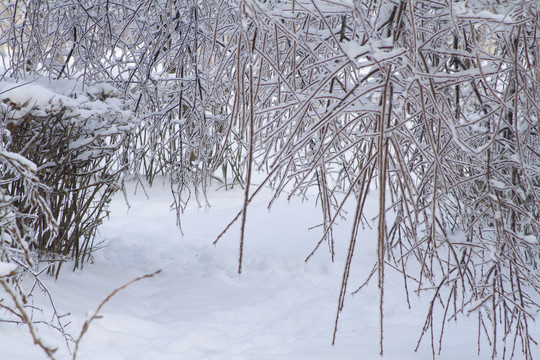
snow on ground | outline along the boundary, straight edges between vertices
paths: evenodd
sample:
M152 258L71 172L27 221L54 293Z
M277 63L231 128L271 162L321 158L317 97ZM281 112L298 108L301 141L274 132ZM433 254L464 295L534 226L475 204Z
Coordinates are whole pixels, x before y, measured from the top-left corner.
M156 277L139 281L114 296L104 307L81 342L77 359L90 360L257 359L311 360L316 359L379 359L378 296L375 280L358 294L347 296L335 347L331 342L342 271L348 244L350 223L341 224L336 230L337 260L332 263L326 250L321 248L307 265L304 260L319 239L321 229L306 230L317 223L320 214L313 201L279 200L270 213L266 208L270 193L264 194L249 208L243 274L237 275L239 226L235 226L215 247L212 242L236 214L241 204L243 193L240 189L209 191L210 209L201 209L192 204L183 217L183 238L175 224L175 214L170 211L171 197L167 185L158 184L148 190L149 198L141 190L133 197L133 185L129 189L131 209L127 207L121 195L113 201L111 219L101 227L99 238L104 240L104 248L96 252L94 261L81 271L72 272L66 265L59 280L46 279L46 283L56 302L58 313L69 313L67 331L76 338L84 322L111 291L136 277L162 269ZM431 359L431 349L427 338L418 352L413 352L423 324L427 300L414 299L413 311L407 308L400 275L387 271L384 359ZM486 345L481 357L476 357L476 323L447 323L441 359L489 359L490 352ZM0 323L0 359L46 359L41 350L33 345L25 327ZM358 287L370 272L376 257L374 232L367 230L359 237L349 290ZM59 347L57 359L71 359L66 344L55 330L40 325L39 337ZM37 307L46 308L46 299L36 294L32 300Z

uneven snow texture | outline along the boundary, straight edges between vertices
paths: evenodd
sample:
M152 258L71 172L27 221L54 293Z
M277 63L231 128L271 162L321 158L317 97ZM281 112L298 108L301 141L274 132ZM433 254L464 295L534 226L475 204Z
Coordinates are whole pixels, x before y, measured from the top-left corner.
M304 260L319 239L321 229L306 230L315 224L320 214L313 201L278 201L269 213L266 207L269 194L261 196L249 210L243 274L237 275L238 241L238 225L215 246L211 243L237 212L242 202L242 190L210 190L209 197L212 207L208 209L189 208L183 218L184 238L175 225L175 214L169 211L171 200L167 186L158 185L148 191L148 200L141 189L130 200L130 210L120 195L113 203L111 220L102 226L100 234L105 246L95 254L94 262L73 273L66 265L58 281L46 278L46 284L55 298L58 311L62 314L69 313L67 331L76 339L84 322L111 291L138 276L162 269L156 277L139 281L118 294L106 305L81 342L77 360L112 360L243 359L248 360L281 359L285 360L342 359L379 359L378 292L375 279L357 295L347 295L335 346L330 345L350 227L349 223L340 224L336 232L337 260L332 264L324 247L306 264ZM413 297L413 311L407 308L400 275L387 270L384 359L431 359L430 342L426 338L417 353L413 352L423 324L427 302ZM492 354L484 342L481 357L476 357L476 323L473 317L457 323L447 322L440 359L490 359ZM47 358L32 342L25 327L4 323L0 327L0 359L34 360ZM369 274L376 258L375 235L367 228L360 236L350 284L352 290L361 284ZM39 325L39 334L46 342L58 345L57 359L71 359L65 343L56 330ZM47 309L47 301L37 293L32 300L35 306ZM46 312L34 314L47 318ZM376 211L375 201L369 205ZM133 185L128 194L133 195Z

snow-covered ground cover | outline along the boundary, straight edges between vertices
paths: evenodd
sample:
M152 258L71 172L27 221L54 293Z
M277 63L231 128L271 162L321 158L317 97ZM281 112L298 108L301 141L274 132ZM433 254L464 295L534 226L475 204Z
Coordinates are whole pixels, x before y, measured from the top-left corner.
M134 278L161 269L161 274L137 282L117 294L106 304L81 341L77 358L82 360L151 359L161 360L192 359L379 359L378 294L376 279L355 295L347 295L335 346L331 345L337 302L349 236L350 223L343 222L336 229L336 261L332 263L327 251L320 249L308 263L303 262L321 236L320 228L309 230L320 217L314 201L278 200L270 212L266 208L270 193L261 195L249 208L243 270L240 276L237 272L239 226L235 226L215 247L212 243L242 205L242 190L209 190L210 209L198 208L194 201L182 217L183 237L176 226L175 214L169 210L172 200L168 185L159 183L147 189L148 197L139 189L135 196L133 183L128 190L130 209L120 194L112 203L110 220L101 226L99 237L104 247L95 253L95 259L81 271L73 272L65 265L59 279L45 278L45 283L54 298L58 313L65 314L66 332L77 338L85 321L109 293ZM385 351L383 359L431 359L429 337L424 339L418 351L414 350L423 325L428 299L412 298L413 310L408 310L400 274L388 270L385 300ZM481 356L477 357L477 328L474 316L469 320L446 323L441 359L490 359L492 354L484 342ZM25 327L3 322L0 326L0 359L46 359L45 354L34 345ZM353 289L364 282L377 258L375 232L367 228L360 234L349 287ZM70 359L71 355L58 331L39 324L39 337L59 347L57 359ZM35 312L34 317L46 320L50 317L47 298L35 291L31 302L45 312ZM371 199L370 209L376 211L376 199Z

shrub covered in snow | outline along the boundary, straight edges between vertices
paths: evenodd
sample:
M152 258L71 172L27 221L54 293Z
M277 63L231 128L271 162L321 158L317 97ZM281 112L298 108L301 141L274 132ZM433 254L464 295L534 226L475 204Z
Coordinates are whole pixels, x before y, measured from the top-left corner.
M97 227L107 213L107 206L113 194L119 189L122 172L126 166L119 157L120 150L134 125L131 113L124 110L115 89L104 84L73 91L55 89L69 89L69 83L59 83L48 85L5 82L0 85L3 134L2 147L11 154L16 154L17 158L33 170L3 184L3 190L6 196L17 198L25 191L24 183L29 173L42 185L39 189L40 198L47 199L50 207L49 217L55 219L58 225L54 232L50 225L50 220L38 206L18 201L10 203L20 211L34 215L17 220L20 227L31 228L35 233L35 239L29 239L28 248L39 252L39 258L53 260L59 255L74 258L76 267L87 261L93 246L93 241Z

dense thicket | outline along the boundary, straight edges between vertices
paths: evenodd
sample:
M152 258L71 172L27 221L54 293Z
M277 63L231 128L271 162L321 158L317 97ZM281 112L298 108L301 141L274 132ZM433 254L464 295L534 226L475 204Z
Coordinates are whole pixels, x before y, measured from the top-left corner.
M262 186L272 186L277 194L302 195L309 187L319 189L324 229L320 244L327 243L333 259L334 240L332 226L348 200L356 203L337 316L343 308L357 236L362 223L366 196L374 190L379 195L377 279L380 290L381 346L382 353L385 270L402 271L407 297L413 293L432 298L423 333L429 335L435 355L447 320L475 313L480 331L492 345L493 356L510 356L520 349L528 359L533 339L527 326L538 310L540 209L539 77L538 4L534 2L370 0L349 2L313 1L166 1L82 2L56 0L45 2L29 1L3 5L0 17L2 58L7 76L22 81L38 74L52 78L72 78L86 85L104 81L116 87L140 122L124 147L117 148L132 170L153 179L156 173L167 173L174 182L178 210L214 176L245 187L245 205L236 218L242 225L239 266L241 272L245 224L249 202ZM258 189L250 186L253 171L265 171L267 176Z

